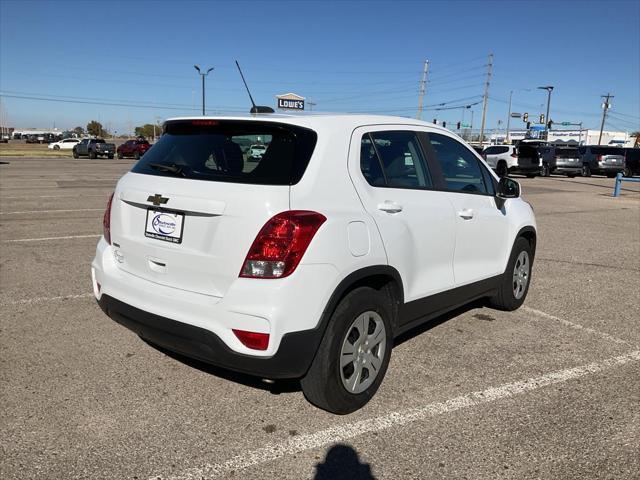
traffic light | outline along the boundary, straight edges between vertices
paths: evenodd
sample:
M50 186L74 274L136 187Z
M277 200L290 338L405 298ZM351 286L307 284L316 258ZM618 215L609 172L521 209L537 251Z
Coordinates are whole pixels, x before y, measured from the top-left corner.
M544 114L540 114L539 122L540 124L544 124L545 122L545 116Z
M530 129L531 125L531 122L527 122L526 124L526 128L529 129Z
M528 122L528 118L529 116L527 112L525 112L522 117L522 118L524 122Z
M443 121L442 123L442 127L445 128L446 128L446 121Z
M456 127L459 131L461 127L461 122L457 122L457 123Z
M549 129L551 129L554 122L551 120L550 119L547 123L547 129L551 130Z

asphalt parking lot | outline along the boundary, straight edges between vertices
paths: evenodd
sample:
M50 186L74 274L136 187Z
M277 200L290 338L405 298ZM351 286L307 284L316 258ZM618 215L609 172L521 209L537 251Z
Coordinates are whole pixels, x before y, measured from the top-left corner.
M235 478L333 479L486 478L573 478L640 479L640 184L624 184L621 198L612 198L612 178L520 178L525 198L536 208L539 237L531 290L523 308L511 314L475 306L436 321L397 342L386 378L374 399L364 409L347 416L334 416L307 404L296 382L269 384L169 355L149 346L105 316L92 298L89 266L101 230L102 212L117 179L133 161L18 158L3 158L0 167L0 402L0 476L4 479L44 478L165 479Z

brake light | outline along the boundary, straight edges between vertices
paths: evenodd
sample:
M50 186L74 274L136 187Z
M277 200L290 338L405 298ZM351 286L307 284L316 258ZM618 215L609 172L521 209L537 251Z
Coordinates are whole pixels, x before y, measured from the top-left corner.
M110 231L111 209L114 193L112 193L109 198L107 204L105 212L103 218L103 235L106 241L111 245L111 233Z
M252 332L234 329L232 330L236 337L240 340L242 344L251 349L258 350L266 350L268 346L269 340L269 334L265 333Z
M517 158L517 156L518 158L517 153L513 152L515 153L512 153L510 156L513 158Z
M602 161L602 155L598 154L597 156L596 154L596 161L598 162Z
M239 276L249 278L283 278L293 273L314 236L322 224L326 221L326 217L319 213L311 211L294 210L280 213L271 218L262 228L256 237L248 253Z

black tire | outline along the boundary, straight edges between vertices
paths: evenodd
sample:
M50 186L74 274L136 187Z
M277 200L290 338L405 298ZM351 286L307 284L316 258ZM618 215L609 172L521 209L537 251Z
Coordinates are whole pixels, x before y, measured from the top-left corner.
M583 164L581 172L581 175L584 177L591 177L592 173L591 172L590 166L587 164Z
M114 154L109 154L108 157L110 159L114 159Z
M79 156L76 150L74 148L73 153L73 157L74 159L78 159L79 157Z
M614 178L618 175L616 174L610 174L610 173L606 175L608 179L609 178Z
M551 174L549 165L547 163L543 163L543 165L541 171L541 176L544 177L550 177Z
M308 401L320 408L335 414L347 414L355 411L364 406L374 395L382 382L388 366L393 343L392 324L393 300L387 288L379 290L369 287L358 287L349 293L341 300L331 317L325 333L309 371L301 381L302 390ZM340 367L341 349L351 331L354 320L367 311L376 312L382 320L386 331L384 351L375 379L362 393L350 393L343 384Z
M565 175L569 178L575 178L576 176L577 175L572 173L568 173Z
M60 150L60 146L58 145L54 145L53 150Z
M531 281L534 256L529 241L522 237L518 237L515 242L505 271L501 280L497 294L489 299L489 306L496 309L506 311L512 311L518 309L525 301ZM521 297L517 299L514 293L514 270L517 262L522 252L527 252L529 265L527 281Z
M508 175L508 170L507 166L505 162L502 161L497 164L496 171L497 175L501 178L509 176Z
M140 158L140 156L139 152L136 151L134 154L134 158L137 160L141 159Z
M97 157L96 153L94 151L90 150L88 155L90 159L96 159Z
M536 174L534 174L528 173L530 174L526 174L526 178L532 178L536 177Z
M627 178L629 178L633 177L633 173L630 167L625 167L623 171L623 176Z

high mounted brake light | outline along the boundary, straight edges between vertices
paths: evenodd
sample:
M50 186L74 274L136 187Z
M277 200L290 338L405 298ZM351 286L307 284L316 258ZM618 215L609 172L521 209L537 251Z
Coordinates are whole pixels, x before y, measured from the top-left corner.
M191 123L192 125L203 126L213 126L218 125L219 122L214 120L192 120Z
M326 217L319 213L311 211L297 211L293 210L280 213L271 218L262 228L256 237L248 253L239 276L249 278L283 278L293 273L314 236L322 224L326 221Z
M103 218L103 235L106 241L111 245L111 236L110 227L112 200L113 202L114 192L110 196L108 200L105 212Z

